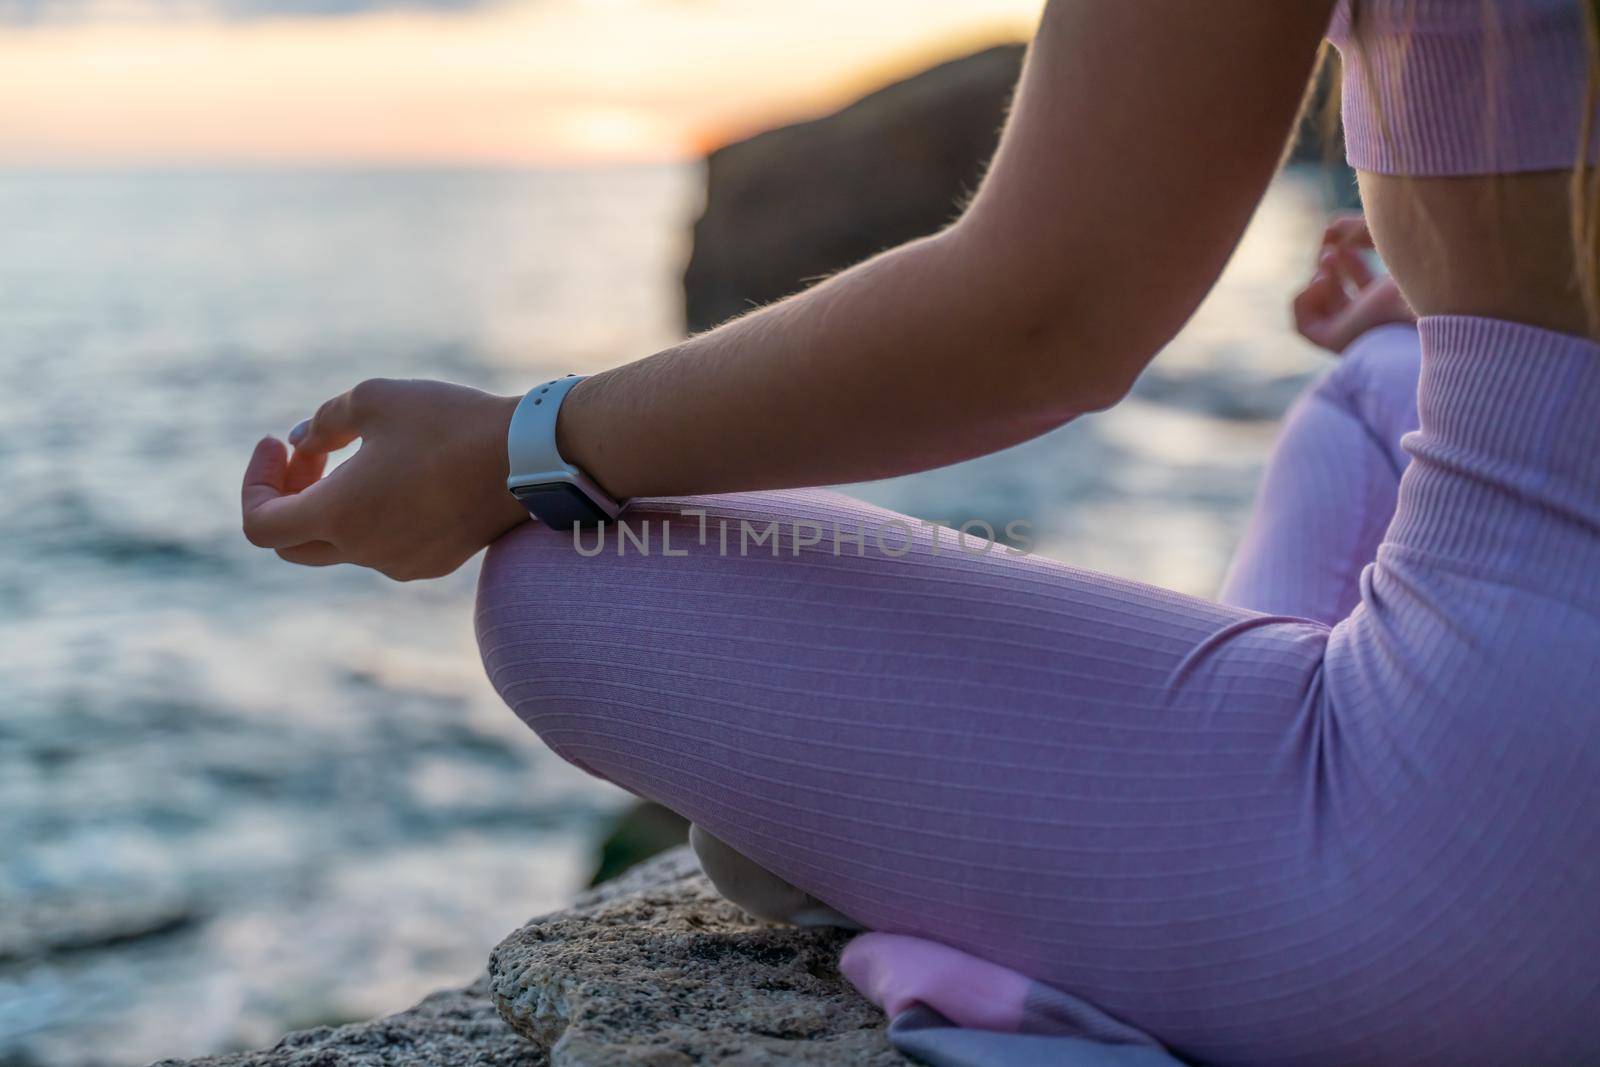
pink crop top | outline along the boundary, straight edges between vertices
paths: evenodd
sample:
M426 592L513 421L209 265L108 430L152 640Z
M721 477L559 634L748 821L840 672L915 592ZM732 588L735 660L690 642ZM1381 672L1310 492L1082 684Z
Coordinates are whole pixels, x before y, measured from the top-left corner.
M1568 169L1576 162L1588 72L1581 0L1341 0L1328 34L1344 62L1343 105L1348 160L1353 167L1374 173L1439 176Z

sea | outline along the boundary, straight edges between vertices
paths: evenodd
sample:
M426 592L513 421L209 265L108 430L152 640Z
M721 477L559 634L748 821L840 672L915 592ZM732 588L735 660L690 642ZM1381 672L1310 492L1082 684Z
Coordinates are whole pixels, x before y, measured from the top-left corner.
M117 1067L267 1045L289 1030L372 1017L477 976L495 942L528 917L558 906L590 877L600 836L629 798L557 760L499 703L481 671L470 628L476 562L444 580L401 585L357 568L299 569L245 543L238 529L239 476L254 440L285 431L327 397L371 376L442 378L509 393L556 373L599 370L657 350L682 336L680 277L704 183L700 166L684 165L597 169L0 171L0 1067ZM1288 297L1309 272L1331 190L1322 175L1295 170L1275 182L1217 289L1123 405L1011 450L952 468L845 490L922 518L1030 522L1040 553L1202 595L1213 593L1237 541L1281 411L1326 361L1289 329Z

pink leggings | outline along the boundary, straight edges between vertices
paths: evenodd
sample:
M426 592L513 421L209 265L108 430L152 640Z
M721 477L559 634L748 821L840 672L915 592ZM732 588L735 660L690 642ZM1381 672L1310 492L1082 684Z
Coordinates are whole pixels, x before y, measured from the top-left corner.
M1246 1065L1578 1063L1600 1056L1600 863L1600 655L1600 346L1510 323L1458 317L1424 320L1418 335L1399 328L1368 335L1291 412L1222 604L1007 551L963 554L954 536L832 493L803 491L641 502L629 517L649 530L651 553L580 555L570 536L528 524L495 544L483 565L476 627L489 676L507 703L558 754L592 773L677 810L759 864L873 930L935 940L1070 993L1196 1061ZM776 520L775 542L752 541Z

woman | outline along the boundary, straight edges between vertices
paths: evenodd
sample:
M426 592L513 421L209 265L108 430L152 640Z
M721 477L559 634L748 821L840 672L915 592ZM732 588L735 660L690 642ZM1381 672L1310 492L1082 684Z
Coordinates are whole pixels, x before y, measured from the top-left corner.
M478 631L489 675L516 712L566 759L679 811L749 861L868 929L970 953L1086 1009L1080 1031L1223 1064L1573 1064L1600 1060L1597 998L1600 735L1592 720L1600 667L1600 379L1587 190L1572 241L1571 168L1593 116L1593 12L1568 0L1389 0L1167 4L1056 0L1046 8L996 160L961 221L790 299L570 389L553 430L560 455L641 518L670 521L679 556L580 556L568 535L529 523L506 492L506 433L518 401L436 383L371 381L324 405L293 443L262 442L245 478L246 535L297 563L360 562L402 579L446 573L498 537L481 577ZM1378 245L1420 320L1419 423L1381 545L1338 552L1339 604L1207 602L1013 553L972 556L923 528L907 553L835 551L794 532L836 523L882 528L898 517L825 493L790 491L676 500L661 496L821 485L905 473L1000 449L1117 401L1210 289L1272 174L1325 33L1343 52L1348 150ZM1296 516L1265 515L1256 528L1318 530L1373 501L1386 428L1366 426L1364 396L1350 397L1351 449L1307 473L1327 490L1299 496ZM726 519L783 524L782 556L722 554L700 524ZM1310 564L1284 536L1260 537L1285 555L1247 558L1233 588L1276 592ZM360 436L361 453L320 482L322 456Z

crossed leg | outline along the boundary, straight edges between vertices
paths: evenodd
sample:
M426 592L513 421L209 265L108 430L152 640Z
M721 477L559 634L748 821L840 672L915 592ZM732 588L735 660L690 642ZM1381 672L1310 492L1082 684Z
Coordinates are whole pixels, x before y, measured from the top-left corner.
M1401 436L1417 427L1416 394L1421 352L1414 326L1393 325L1369 332L1352 345L1339 364L1304 393L1288 414L1270 460L1245 538L1219 595L1222 602L1266 613L1299 616L1332 625L1351 611L1359 599L1359 572L1373 560L1394 509L1400 477L1408 460L1400 445ZM705 871L722 894L760 918L803 925L859 925L740 854L698 826L690 839Z
M790 910L819 904L872 930L938 941L1082 997L1204 1054L1243 1053L1326 1017L1280 1000L1286 983L1317 980L1318 946L1333 952L1343 937L1331 917L1306 925L1328 898L1330 806L1354 794L1329 777L1330 709L1322 680L1331 617L1346 598L1389 516L1382 512L1410 394L1373 350L1340 366L1290 418L1229 595L1242 606L1217 604L995 548L981 556L891 513L823 492L790 492L640 503L632 520L654 551L613 539L596 558L579 553L568 535L527 525L495 544L484 564L476 623L488 673L507 703L557 752L580 767L679 811L727 849L735 866ZM1338 565L1287 594L1270 579L1334 559ZM1325 465L1327 476L1310 489L1295 474L1304 454ZM1337 479L1342 463L1371 465L1362 478ZM1357 775L1362 757L1348 752L1336 766ZM1308 509L1289 522L1276 509Z
M1416 327L1392 324L1369 332L1352 344L1338 363L1291 407L1268 464L1247 529L1219 595L1223 602L1268 613L1299 616L1332 625L1349 614L1360 600L1359 574L1373 560L1395 510L1400 480L1409 459L1400 445L1402 436L1418 427L1417 392L1421 353Z

